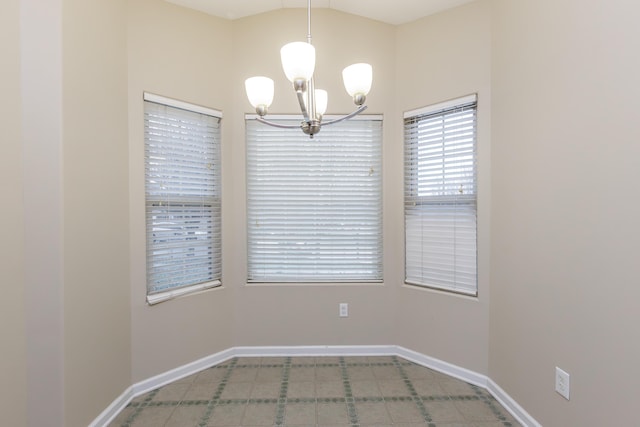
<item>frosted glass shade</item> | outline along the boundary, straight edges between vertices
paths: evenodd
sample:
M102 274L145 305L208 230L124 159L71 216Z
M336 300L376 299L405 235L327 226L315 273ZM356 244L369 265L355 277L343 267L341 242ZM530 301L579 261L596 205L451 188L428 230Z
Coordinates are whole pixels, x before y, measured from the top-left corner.
M311 44L304 42L294 42L287 44L281 48L281 62L286 76L292 83L297 79L309 80L313 74L315 66L315 48Z
M342 73L345 87L350 96L361 95L367 95L371 89L372 81L372 65L365 63L356 63L358 64L353 64L345 68Z
M319 115L324 115L327 109L328 99L328 94L326 90L316 89L315 92L316 114Z
M248 78L245 83L246 92L250 103L255 109L259 106L269 107L273 101L274 93L274 84L273 80L267 77L259 76Z

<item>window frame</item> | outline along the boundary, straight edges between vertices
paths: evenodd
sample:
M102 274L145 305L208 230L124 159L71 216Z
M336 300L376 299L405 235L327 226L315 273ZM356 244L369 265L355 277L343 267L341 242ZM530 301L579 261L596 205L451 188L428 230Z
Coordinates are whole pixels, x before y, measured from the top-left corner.
M146 264L146 300L149 305L154 305L181 296L220 286L222 282L222 259L221 236L222 232L221 213L221 140L222 112L217 110L146 92L143 92L144 131L145 197L145 230ZM217 167L209 167L211 174L207 173L212 183L211 195L207 197L202 192L198 195L176 195L174 190L168 190L164 196L150 195L149 154L148 114L147 103L157 104L161 106L179 110L188 114L192 113L211 117L217 120L214 130L206 137L210 139L212 157L211 161L218 163ZM207 230L211 227L206 240L210 256L209 267L203 267L212 271L212 277L205 280L171 286L154 291L150 282L153 268L150 264L153 257L150 230L154 225L148 223L153 215L149 212L150 206L161 206L165 197L173 198L177 201L176 205L188 205L185 211L187 216L182 220L182 227L187 234L201 234L202 230L198 226L203 224ZM193 218L190 222L188 217L193 214L198 205L205 216L210 214L210 220ZM191 252L202 251L202 247L191 247ZM169 215L171 211L167 210L165 215ZM185 155L184 148L181 155ZM207 227L207 220L211 225ZM175 169L171 172L177 173Z
M266 125L255 122L257 115L251 114L245 114L245 122L247 131L245 137L247 148L246 152L247 160L247 265L247 283L252 285L271 284L299 284L303 285L324 284L328 285L362 283L383 283L383 255L384 247L382 239L383 225L383 191L382 168L383 134L383 115L360 115L340 124L348 126L353 123L365 121L372 122L378 122L379 124L367 126L380 126L376 129L377 135L370 141L376 145L378 176L376 208L377 212L377 260L376 267L370 271L377 271L375 276L368 277L364 276L356 278L341 277L314 279L303 277L284 277L280 274L276 277L266 278L256 272L252 265L252 222L256 219L252 216L251 193L249 187L251 183L250 156L251 155L249 122L256 126L264 126L263 131L280 132L289 132L303 144L310 140L308 136L302 133L300 129L285 129L271 128ZM270 115L270 121L279 122L286 124L299 123L300 119L298 116L284 115ZM311 142L327 137L328 132L326 126ZM326 114L325 121L335 118ZM330 127L334 129L339 129L339 123Z
M404 165L404 218L405 284L430 289L473 297L478 297L478 255L478 94L469 95L409 111L404 113L403 157ZM462 108L473 109L472 130L472 162L473 175L470 193L455 194L420 196L415 193L420 187L417 183L417 167L409 165L416 152L407 152L419 148L408 146L413 143L420 144L416 135L407 136L407 130L412 124L416 126L421 119L433 119L439 116L453 115ZM472 222L473 226L473 244L465 247L468 256L473 253L473 263L457 262L457 249L453 249L454 255L450 256L452 260L450 273L454 278L450 285L443 284L444 280L424 281L426 268L421 266L410 265L410 258L416 259L416 255L411 255L408 240L410 231L409 220L424 221L420 217L426 215L421 211L428 212L428 206L434 206L433 210L450 208L455 214L441 214L441 218L460 219L462 230ZM473 266L473 287L469 286L469 282L459 281L455 278L458 273L456 269ZM421 242L420 257L424 257L425 245L424 236L417 239ZM456 230L451 241L456 242L459 236L462 242L465 236ZM411 269L419 268L420 273L417 278L407 272ZM443 178L443 189L448 188L450 193L453 180L446 185ZM457 182L465 182L465 189L469 189L463 177ZM464 215L465 210L472 213L473 219L468 215ZM448 172L442 172L442 177L446 176ZM424 206L423 210L415 206ZM444 137L442 144L444 153ZM447 158L443 155L443 163ZM413 216L409 217L410 211Z

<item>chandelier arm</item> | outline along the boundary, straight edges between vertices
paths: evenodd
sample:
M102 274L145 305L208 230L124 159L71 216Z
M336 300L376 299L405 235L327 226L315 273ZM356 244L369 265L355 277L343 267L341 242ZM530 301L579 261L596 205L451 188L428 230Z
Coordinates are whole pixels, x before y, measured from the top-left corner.
M293 125L286 125L269 121L261 117L257 117L254 119L261 123L274 127L285 129L299 129L300 125L299 124Z
M305 123L310 121L310 117L305 103L305 99L304 98L306 94L305 91L300 90L296 90L296 92L301 111L303 115Z
M358 109L351 113L345 116L330 121L324 122L321 123L320 126L324 126L334 124L351 118L361 113L368 108L367 107L366 105L361 105Z

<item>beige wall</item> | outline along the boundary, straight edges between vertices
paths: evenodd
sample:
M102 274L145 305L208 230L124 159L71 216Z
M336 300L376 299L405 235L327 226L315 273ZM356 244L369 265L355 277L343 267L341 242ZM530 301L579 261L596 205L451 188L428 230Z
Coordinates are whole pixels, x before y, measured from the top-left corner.
M0 126L3 130L0 146L0 192L3 198L0 220L3 226L0 248L0 282L2 283L3 295L0 299L0 337L2 337L2 351L0 373L0 412L3 418L3 423L16 427L25 426L27 421L27 388L25 322L24 268L23 189L23 169L21 135L20 58L19 0L11 0L0 2L0 85L3 101L0 105Z
M640 288L637 281L640 276L640 229L637 223L640 213L637 184L640 180L640 99L637 78L640 73L640 33L636 22L640 12L640 4L627 1L536 1L495 1L493 45L492 101L492 262L490 376L544 426L637 425L637 384L640 377L640 341L638 337ZM557 365L571 374L571 401L567 401L554 392L554 369Z
M489 299L490 283L489 266L491 189L490 185L491 53L491 20L489 3L479 1L398 27L397 45L396 111L389 121L401 123L403 112L436 103L474 93L478 94L478 269L478 298L471 298L405 285L399 289L398 296L395 343L422 353L484 374L488 372ZM394 156L393 170L401 177L393 180L395 192L401 195L402 181L402 128L393 135L399 155ZM400 266L404 265L403 246L392 261ZM402 269L394 283L400 287L404 278ZM394 202L402 215L402 198ZM397 233L404 234L403 230L398 228ZM397 221L404 223L401 215Z
M90 422L131 384L131 347L129 293L128 220L128 167L126 59L126 0L104 0L88 2L81 0L65 0L63 10L63 134L64 290L64 396L65 426L83 426Z
M233 170L233 199L225 198L224 202L231 204L235 216L226 218L225 225L235 237L225 249L225 254L232 259L225 273L225 283L235 288L234 327L234 341L236 345L327 345L388 344L392 342L395 289L399 272L394 254L399 251L399 241L392 236L399 213L385 201L384 212L385 247L384 284L332 285L246 285L245 145L244 134L244 113L255 113L244 94L244 80L254 75L267 75L274 79L276 88L275 99L270 109L271 113L294 114L300 111L294 93L282 70L279 52L281 46L291 41L304 41L306 37L306 9L287 9L233 21L233 77L231 84L234 106L231 112L233 128L233 152L228 164ZM383 114L386 120L392 116L395 99L392 83L395 79L394 56L395 27L389 25L326 9L316 9L312 17L312 35L317 57L316 86L329 91L328 114L348 113L355 108L342 83L341 69L355 62L370 62L374 68L373 88L370 94L367 113ZM394 126L391 121L384 121L384 153L383 174L385 181L385 197L394 197L388 178L397 179L395 171ZM350 317L338 318L338 306L342 301L350 304Z
M223 223L228 221L236 214L224 203L231 196L232 168L227 166L232 144L230 121L232 117L229 82L231 78L231 22L170 4L162 0L133 0L128 2L128 64L129 152L124 154L125 159L129 156L131 275L132 357L132 380L137 382L231 347L232 294L227 280L229 260L226 250L236 238L227 230L223 230L223 245L225 252L223 262L223 287L152 306L146 304L145 256L143 95L144 91L221 110L224 115L222 122L223 190Z
M384 114L384 180L385 282L380 285L309 286L246 286L244 113L251 112L241 82L252 74L266 74L277 80L273 112L294 113L298 109L277 60L280 45L305 36L304 10L286 10L230 22L174 6L161 0L103 0L87 4L80 0L52 1L54 12L23 21L28 39L19 41L18 8L34 0L9 0L0 8L1 92L7 96L1 115L6 137L0 147L6 206L2 218L19 225L4 231L1 257L3 281L26 284L8 289L2 304L3 371L2 417L12 425L27 425L26 407L41 404L39 412L30 413L31 425L86 425L131 384L235 345L397 344L487 375L545 426L633 424L640 345L637 340L638 252L640 205L634 197L640 174L638 86L640 38L632 18L640 13L640 6L625 1L559 2L484 0L397 27L327 10L314 11L313 33L318 55L318 80L330 93L329 113L346 113L353 108L340 83L340 70L352 61L369 61L375 66L369 113ZM144 201L142 94L143 90L223 110L223 287L150 307L145 304ZM473 299L403 286L402 147L401 112L475 92L479 95L479 298ZM568 403L553 391L555 365L571 373L572 397ZM49 222L34 206L51 197ZM350 302L350 318L337 318L338 302ZM38 146L53 154L37 171ZM45 248L38 248L35 225L47 231ZM41 251L53 251L50 257L24 259ZM35 25L44 16L53 21L45 28ZM50 390L61 392L47 401L40 399ZM37 78L38 54L44 81ZM52 380L43 386L40 374Z

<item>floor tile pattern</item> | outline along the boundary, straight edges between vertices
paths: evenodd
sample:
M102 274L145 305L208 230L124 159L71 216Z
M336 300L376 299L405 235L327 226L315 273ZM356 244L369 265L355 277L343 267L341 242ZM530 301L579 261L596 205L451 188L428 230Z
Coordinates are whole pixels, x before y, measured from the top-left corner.
M412 427L515 427L520 425L486 390L394 356L370 357L295 357L235 358L137 397L119 414L109 427L208 427L307 426L328 427L332 426L367 427L397 426Z

